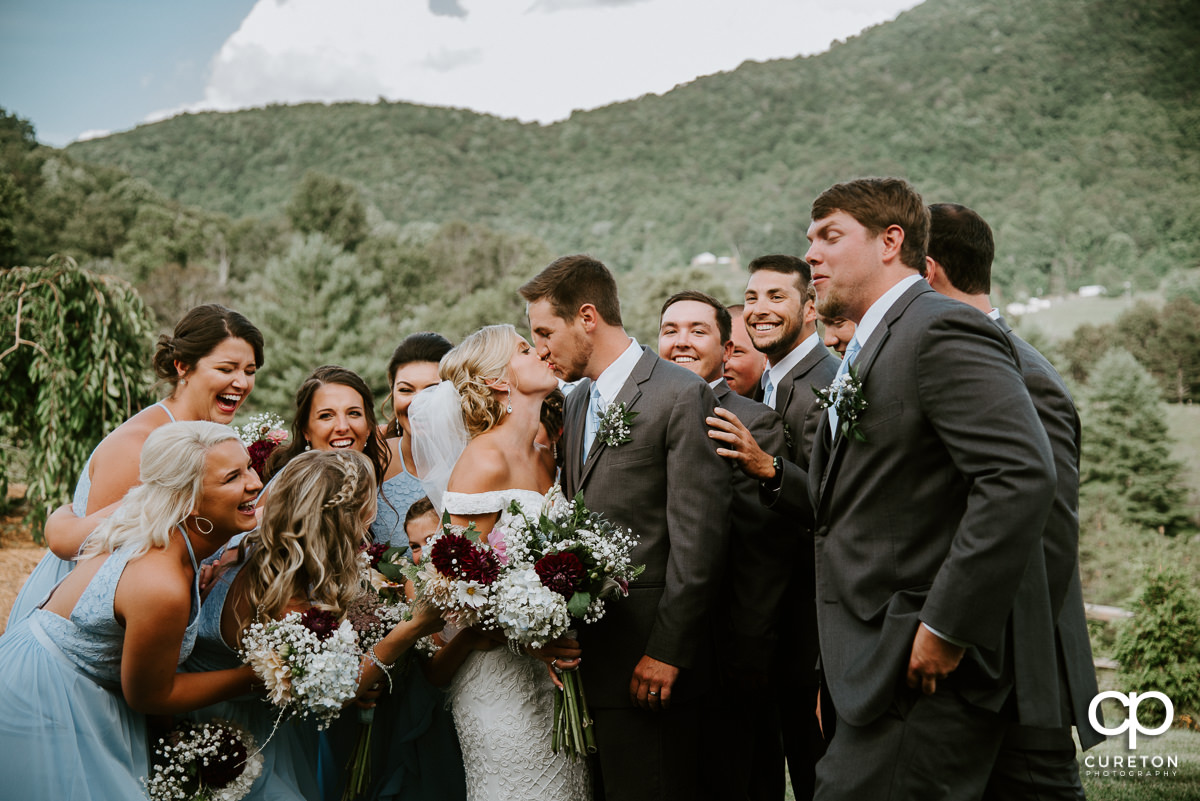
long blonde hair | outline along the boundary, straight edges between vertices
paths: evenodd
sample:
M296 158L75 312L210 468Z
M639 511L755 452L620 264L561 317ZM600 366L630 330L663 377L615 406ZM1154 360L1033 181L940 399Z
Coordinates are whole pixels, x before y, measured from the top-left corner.
M361 453L349 450L303 452L287 463L272 483L259 529L246 537L246 545L255 544L242 570L246 577L247 619L238 619L238 630L243 632L250 622L278 618L294 597L304 596L313 606L340 614L360 592L362 571L361 548L367 541L368 527L376 512L376 480L370 460Z
M166 548L173 532L198 505L202 492L208 452L216 445L239 436L228 426L206 421L186 421L165 424L152 431L141 449L139 484L128 491L117 511L102 523L89 538L77 558L81 560L125 546L132 547L131 559L143 555L153 548Z
M509 365L517 348L518 335L513 325L503 324L483 327L469 336L443 357L439 367L439 375L442 380L452 382L461 397L463 420L469 434L474 437L485 432L497 424L504 414L504 407L499 394L488 383L508 378Z

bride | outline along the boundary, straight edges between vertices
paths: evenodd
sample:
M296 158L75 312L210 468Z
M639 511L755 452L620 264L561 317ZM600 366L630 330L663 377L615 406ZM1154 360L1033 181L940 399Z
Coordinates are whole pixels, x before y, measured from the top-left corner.
M442 359L439 369L441 383L418 394L410 408L414 456L423 483L436 509L449 513L453 523L465 526L472 522L481 533L489 534L514 500L531 516L537 514L553 481L541 445L536 443L542 402L557 386L555 375L511 325L492 325L475 332ZM578 667L580 651L574 640L561 640L526 656L505 647L461 650L465 658L450 684L449 697L465 763L468 801L496 801L551 798L563 801L587 801L591 795L586 763L552 753L550 741L556 679L553 671Z

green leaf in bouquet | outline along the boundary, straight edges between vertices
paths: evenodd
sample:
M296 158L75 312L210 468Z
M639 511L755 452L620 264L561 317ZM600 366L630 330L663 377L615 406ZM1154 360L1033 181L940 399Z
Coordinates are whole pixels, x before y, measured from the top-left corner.
M590 593L582 591L576 591L568 601L567 606L568 611L571 616L577 618L584 618L592 599Z
M397 583L401 581L405 576L404 568L398 564L390 562L386 562L381 559L376 568L378 572L390 581Z

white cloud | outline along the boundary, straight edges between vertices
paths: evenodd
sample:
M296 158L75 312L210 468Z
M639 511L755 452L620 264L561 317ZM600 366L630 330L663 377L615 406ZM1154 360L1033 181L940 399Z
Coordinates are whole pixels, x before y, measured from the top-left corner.
M746 60L767 60L821 52L835 39L844 38L916 4L916 0L846 0L838 4L812 0L460 0L455 4L434 4L442 13L433 13L429 3L387 0L260 0L213 60L203 99L186 107L155 113L156 120L182 110L229 110L280 102L390 99L468 108L527 121L549 122L565 118L573 111L666 91L699 76L733 69ZM446 15L447 8L460 9L465 15Z
M102 138L110 135L112 131L105 129L92 129L81 132L73 141L86 141L92 139Z

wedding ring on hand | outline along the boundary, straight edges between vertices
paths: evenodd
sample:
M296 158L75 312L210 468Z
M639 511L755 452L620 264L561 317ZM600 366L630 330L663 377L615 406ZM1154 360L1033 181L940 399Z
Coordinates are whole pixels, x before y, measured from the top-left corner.
M650 690L649 689L648 694L648 695L653 696L657 696L659 695L658 691Z
M564 671L558 667L557 662L557 657L551 661L550 665L556 674L560 674Z

